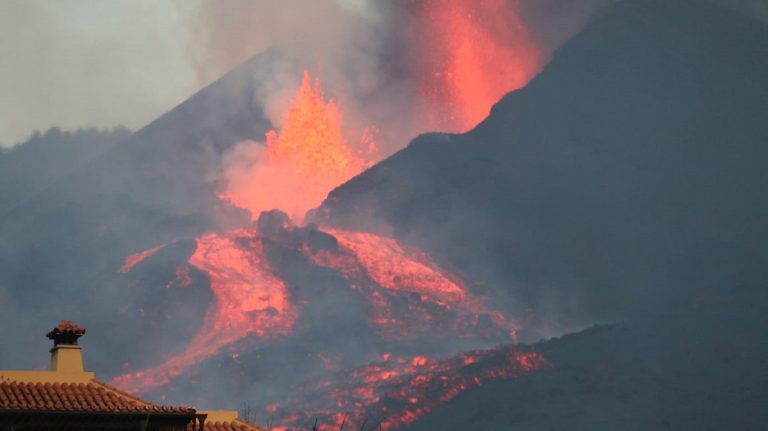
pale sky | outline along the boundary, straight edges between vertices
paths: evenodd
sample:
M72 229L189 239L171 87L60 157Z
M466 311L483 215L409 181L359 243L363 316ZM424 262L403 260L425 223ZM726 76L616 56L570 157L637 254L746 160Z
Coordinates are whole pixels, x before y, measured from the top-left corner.
M91 126L106 127L121 125L136 129L192 94L199 85L188 55L187 32L179 5L169 1L143 0L70 0L66 1L22 0L3 0L0 4L0 146L11 146L26 139L34 129L46 129L54 124L66 129Z
M338 9L368 18L389 1L379 0L0 0L0 146L8 147L25 140L35 129L44 130L56 125L68 130L83 127L111 128L120 125L136 130L189 97L201 87L261 50L299 33L308 38L323 38L324 32L339 26ZM768 21L768 3L764 0L716 0L722 4L746 11Z
M308 19L285 13L277 14L273 9L302 10L333 1L304 0L0 0L0 146L9 147L25 140L36 129L45 130L53 125L68 129L93 126L102 128L123 125L135 130L183 101L204 85L275 41L243 39L268 39L268 34L279 32L280 19ZM370 0L334 0L348 10L363 11ZM213 22L207 15L214 15L234 22ZM222 26L236 36L220 37ZM225 43L229 46L201 46Z

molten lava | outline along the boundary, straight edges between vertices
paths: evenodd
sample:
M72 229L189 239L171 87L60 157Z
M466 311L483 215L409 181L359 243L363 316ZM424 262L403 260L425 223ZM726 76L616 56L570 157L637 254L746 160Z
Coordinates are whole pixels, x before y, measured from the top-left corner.
M491 350L465 352L447 360L440 361L421 356L408 358L386 355L378 362L319 381L307 389L310 393L301 399L289 401L285 404L269 406L268 412L291 412L278 419L280 426L275 430L295 430L304 428L315 417L321 417L319 429L323 431L339 430L342 423L354 429L375 427L377 421L385 429L394 429L412 423L435 409L447 403L465 391L481 386L489 381L508 380L551 366L541 353L516 347L503 347Z
M347 287L363 296L370 307L368 324L381 338L392 339L412 338L420 334L500 340L515 334L515 327L504 314L484 305L482 299L472 294L458 277L442 269L423 251L410 247L403 247L393 239L372 234L334 229L326 231L338 240L339 249L313 251L308 244L296 245L311 263L336 270L348 281ZM197 247L187 263L208 275L211 289L216 299L207 312L201 328L184 351L170 358L159 366L114 378L113 384L131 393L143 392L165 385L192 367L218 354L223 348L252 335L265 344L274 338L290 336L302 310L292 301L292 286L287 285L276 274L268 259L265 247L269 238L255 229L240 229L225 235L210 233L196 239ZM190 276L183 269L166 287L180 283ZM300 236L299 229L287 227L283 234ZM415 358L414 363L426 362L426 358ZM295 238L286 242L295 244Z
M274 275L265 256L261 240L247 230L238 230L226 236L207 234L197 239L197 249L188 262L210 276L210 287L216 298L206 314L202 327L184 351L172 357L157 367L117 377L111 383L129 392L135 393L164 385L193 366L217 354L223 347L250 335L265 339L284 335L290 332L297 317L297 312L290 300L290 295L284 283Z
M439 333L448 331L463 336L485 336L498 335L502 332L514 339L517 328L501 313L484 306L482 299L471 294L459 278L442 268L424 252L413 247L402 246L395 239L364 232L354 232L337 229L326 230L337 239L341 250L338 254L324 250L314 253L305 248L305 252L314 264L335 269L355 286L363 285L363 280L368 277L374 282L368 292L372 310L370 323L378 328L380 334L389 338L405 338L427 332ZM407 306L403 309L396 306L403 303ZM486 325L481 324L482 318L486 319Z
M117 271L118 273L125 274L131 271L134 267L155 254L168 244L163 244L153 248L135 253L128 256L124 259L124 263Z
M322 291L324 295L343 294L349 304L362 304L363 309L345 322L363 341L395 347L379 361L349 372L337 367L321 347L314 357L327 364L323 371L330 376L313 387L296 388L297 398L286 403L266 405L267 412L290 411L280 421L285 426L298 425L311 414L323 415L337 430L349 410L349 424L361 424L366 414L376 416L387 429L408 424L466 390L490 380L510 378L542 368L548 363L539 353L513 348L468 352L442 362L425 355L423 341L457 340L475 348L516 339L517 326L505 314L490 307L458 277L443 268L423 251L400 244L396 239L368 233L322 228L298 227L308 210L318 207L331 190L376 162L378 155L373 135L367 131L357 144L350 145L343 132L341 110L333 100L326 100L318 80L306 73L280 130L267 132L265 144L246 168L228 171L221 198L250 211L254 221L263 212L278 208L287 213L294 222L260 224L224 234L210 232L196 239L196 250L185 263L177 262L176 278L165 287L188 287L193 282L188 269L193 267L207 275L215 300L209 307L200 328L184 350L152 368L115 377L111 383L133 394L163 387L247 337L259 346L278 350L305 340L317 322L305 316L333 319L311 286L299 286L280 277L297 267L334 274L333 287ZM491 105L506 92L524 85L538 69L539 60L515 9L502 0L425 0L419 7L423 41L420 90L432 105L433 126L455 131L471 127L486 115ZM160 246L127 257L119 272L123 274L164 247ZM458 344L446 344L442 358L459 352ZM324 238L320 246L308 239L313 236ZM275 211L264 219L281 220ZM353 368L376 358L369 356ZM269 256L282 256L271 263Z
M278 208L289 214L292 219L298 222L302 220L306 211L319 205L330 190L359 173L376 160L365 160L361 155L372 156L377 153L372 134L366 131L358 146L366 147L357 151L347 143L342 130L342 116L338 105L332 100L326 101L318 78L313 80L305 71L301 85L280 131L271 130L266 136L266 145L251 168L243 172L230 173L225 191L222 196L236 206L248 209L255 219L262 211Z
M431 127L446 131L459 132L471 128L487 116L492 105L508 92L523 87L540 69L542 60L538 50L519 15L519 8L514 1L506 0L425 0L412 3L416 18L412 37L414 51L412 55L417 66L421 95L432 102Z

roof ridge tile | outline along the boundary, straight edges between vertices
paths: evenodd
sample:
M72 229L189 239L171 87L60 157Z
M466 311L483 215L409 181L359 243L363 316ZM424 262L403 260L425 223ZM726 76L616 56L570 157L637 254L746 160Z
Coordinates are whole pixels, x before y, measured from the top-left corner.
M10 381L0 381L0 411L17 410L35 410L107 412L136 413L194 414L196 410L190 407L163 406L146 401L93 379L88 383L49 383L41 383Z

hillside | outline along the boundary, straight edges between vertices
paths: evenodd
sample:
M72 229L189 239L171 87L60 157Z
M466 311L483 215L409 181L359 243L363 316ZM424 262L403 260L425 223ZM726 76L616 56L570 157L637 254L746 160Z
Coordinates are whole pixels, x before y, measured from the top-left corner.
M63 131L57 128L52 128L44 133L36 132L26 141L11 149L0 150L0 185L0 214L4 214L36 195L65 176L74 172L130 134L127 129L117 128L111 131L101 131L93 129L83 129L72 132Z
M608 327L598 327L549 341L536 347L550 360L551 368L516 380L494 382L464 394L443 408L404 429L409 431L474 429L482 431L503 429L528 430L612 430L685 429L708 430L733 429L755 430L762 429L768 417L765 401L768 394L768 377L762 364L766 352L765 337L761 332L768 322L760 309L743 310L741 303L735 307L732 301L704 304L697 314L686 313L670 318L637 321ZM731 330L735 324L745 330L735 337ZM706 320L701 318L702 309L717 305L709 310Z
M508 95L495 106L489 118L464 135L429 134L415 139L408 147L332 192L321 211L332 224L377 229L381 224L392 226L399 237L433 252L500 291L510 293L510 302L561 315L564 322L578 326L586 321L610 320L690 299L700 288L721 284L763 282L765 257L762 246L768 238L764 222L768 207L763 188L768 152L768 126L763 118L768 109L768 26L701 1L647 1L626 1L602 12L579 34L558 51L549 65L528 87Z
M155 290L175 268L167 261L154 270L154 277L144 278L133 290L115 281L116 273L126 255L175 239L192 236L226 220L248 220L246 216L219 204L215 174L224 152L242 139L260 139L272 126L264 117L259 96L265 76L269 76L278 53L269 50L234 70L145 127L121 139L119 145L105 146L102 151L81 150L78 136L64 137L65 144L71 140L76 148L66 152L67 144L45 151L35 141L0 156L0 163L13 163L13 168L0 173L8 182L6 209L0 222L0 299L4 307L0 323L17 327L18 338L26 343L3 358L6 366L24 366L32 351L44 349L45 339L36 340L39 345L29 345L27 334L40 332L49 322L51 314L74 319L91 328L113 320L116 313L124 318L112 334L106 331L94 336L92 341L105 347L102 358L95 359L95 363L107 366L109 371L117 371L121 364L109 360L109 351L122 351L126 361L153 359L120 345L118 339L133 339L145 332L147 345L168 346L181 345L196 330L211 294L202 280L197 287L175 295ZM170 248L168 260L189 250L189 243ZM15 171L29 176L40 170L44 175L23 182ZM55 159L54 169L42 170L49 159ZM143 319L143 312L154 318ZM38 139L48 140L50 133Z
M323 220L343 227L393 228L400 238L422 247L480 279L492 290L508 296L510 306L537 310L542 324L552 320L567 327L602 321L621 322L541 343L537 347L552 364L551 369L519 379L492 383L466 393L405 429L545 430L676 429L761 429L765 422L766 377L765 292L768 200L764 192L768 153L768 26L702 1L628 0L606 9L556 53L551 63L530 85L503 98L485 121L464 135L428 134L415 139L408 147L332 192L320 213Z

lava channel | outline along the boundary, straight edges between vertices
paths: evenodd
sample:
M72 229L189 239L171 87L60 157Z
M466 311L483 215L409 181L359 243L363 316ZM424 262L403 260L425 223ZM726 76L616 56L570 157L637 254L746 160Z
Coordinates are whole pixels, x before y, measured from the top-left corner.
M168 384L191 367L217 354L225 346L253 334L265 340L290 333L298 314L290 299L290 293L282 280L275 276L265 255L261 239L248 230L241 229L227 235L207 234L197 239L197 248L189 260L190 264L208 275L215 300L204 317L202 327L184 351L170 358L160 365L149 369L119 376L112 380L112 384L130 393L139 393Z

